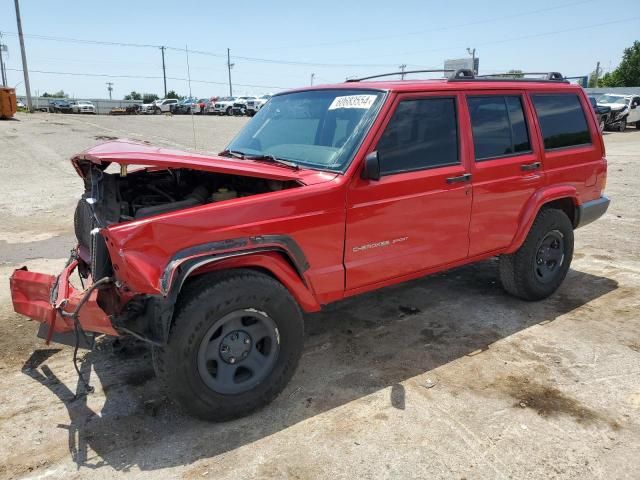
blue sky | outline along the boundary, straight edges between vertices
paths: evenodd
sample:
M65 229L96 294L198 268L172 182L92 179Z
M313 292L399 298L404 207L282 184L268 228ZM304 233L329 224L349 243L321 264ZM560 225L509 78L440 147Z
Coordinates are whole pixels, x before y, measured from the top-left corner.
M191 1L173 2L139 0L100 2L76 1L52 2L21 0L21 10L33 93L63 89L74 97L107 97L106 81L114 82L113 98L120 98L132 90L163 95L162 72L160 45L207 52L213 55L190 54L191 94L200 97L228 94L226 62L226 48L232 48L234 95L266 93L309 84L312 72L316 83L338 82L351 75L363 75L397 70L397 65L408 64L408 69L442 68L444 58L466 57L466 47L476 47L482 74L517 68L529 71L559 71L567 75L585 75L593 70L598 59L605 71L618 65L624 48L640 38L640 11L636 0L620 0L605 8L601 2L581 0L541 0L535 3L513 0L479 1L437 1L355 2L329 0L309 2L291 0L216 2ZM6 63L11 87L22 81L21 64L13 0L0 0L0 31L10 51ZM188 95L186 52L171 49L166 51L168 88ZM37 36L151 45L145 48L48 40ZM60 75L35 71L99 75ZM18 94L25 92L22 84L18 84Z

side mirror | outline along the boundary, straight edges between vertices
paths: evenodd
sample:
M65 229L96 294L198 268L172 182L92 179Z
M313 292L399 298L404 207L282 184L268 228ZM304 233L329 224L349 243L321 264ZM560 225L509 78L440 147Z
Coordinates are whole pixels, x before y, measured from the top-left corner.
M365 157L364 162L364 167L361 174L361 178L371 180L378 181L380 178L380 162L378 153L379 152L375 151L370 153Z

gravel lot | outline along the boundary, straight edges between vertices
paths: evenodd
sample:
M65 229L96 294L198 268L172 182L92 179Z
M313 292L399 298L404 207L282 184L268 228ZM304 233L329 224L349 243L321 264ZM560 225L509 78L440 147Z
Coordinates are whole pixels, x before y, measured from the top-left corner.
M67 160L73 154L110 137L128 137L162 145L195 148L202 151L219 151L246 120L241 118L195 117L121 117L36 114L19 114L15 121L0 121L0 366L0 478L230 478L405 478L638 478L640 470L640 264L640 130L606 134L609 169L607 192L613 202L605 218L576 232L576 255L566 282L554 296L544 302L526 303L507 296L499 285L495 260L465 267L345 301L306 318L307 339L301 365L289 386L271 406L247 418L224 424L209 424L186 417L163 396L145 348L133 343L105 341L84 357L83 368L96 390L89 396L73 399L80 388L71 362L72 348L46 345L34 336L38 326L11 311L8 277L20 265L57 274L74 244L71 216L82 186Z

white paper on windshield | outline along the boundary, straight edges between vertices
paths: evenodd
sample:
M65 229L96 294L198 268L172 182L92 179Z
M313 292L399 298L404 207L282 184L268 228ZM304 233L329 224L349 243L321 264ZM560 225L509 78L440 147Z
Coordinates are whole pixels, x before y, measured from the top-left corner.
M350 95L348 96L340 96L335 98L332 102L328 109L329 110L344 108L351 108L368 109L372 106L374 102L377 97L376 95Z

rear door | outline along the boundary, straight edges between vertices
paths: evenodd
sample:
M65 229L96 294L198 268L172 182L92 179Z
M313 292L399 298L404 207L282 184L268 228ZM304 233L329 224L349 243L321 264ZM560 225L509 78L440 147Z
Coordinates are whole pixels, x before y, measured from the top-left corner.
M529 97L536 113L535 117L544 150L543 161L548 185L561 185L575 187L579 195L578 200L585 201L600 196L598 177L603 174L604 163L604 144L598 125L590 111L589 103L582 89L578 87L529 92Z
M532 109L523 91L481 91L466 95L465 106L471 128L466 130L472 145L473 203L470 230L470 256L482 255L509 246L516 232L523 206L536 190L544 184L545 180L537 143L532 140Z
M379 154L381 165L380 181L364 180L356 176L348 193L345 251L346 289L351 290L386 281L466 258L468 249L468 230L471 207L470 179L460 142L458 119L460 95L452 93L444 95L426 94L398 95L384 126L374 141L374 148Z

